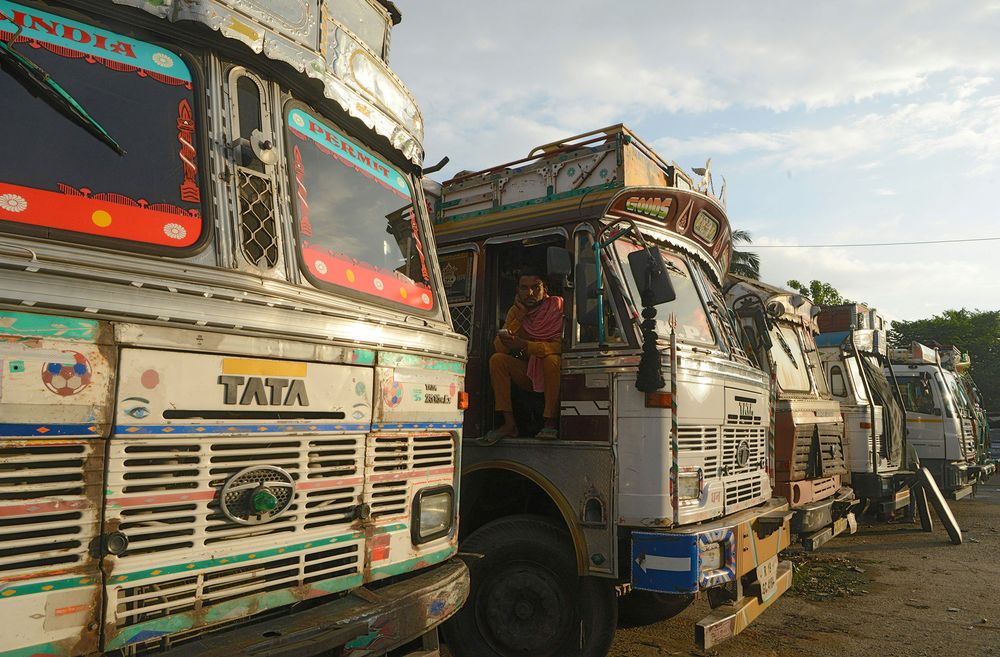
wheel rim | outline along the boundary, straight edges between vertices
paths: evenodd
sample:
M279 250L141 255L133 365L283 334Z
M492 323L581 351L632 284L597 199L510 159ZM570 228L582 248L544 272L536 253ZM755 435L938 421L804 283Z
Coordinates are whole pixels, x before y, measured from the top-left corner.
M493 650L502 655L528 655L544 657L556 651L563 642L571 625L574 608L558 575L538 563L517 563L497 571L480 587L475 603L476 618L482 635Z

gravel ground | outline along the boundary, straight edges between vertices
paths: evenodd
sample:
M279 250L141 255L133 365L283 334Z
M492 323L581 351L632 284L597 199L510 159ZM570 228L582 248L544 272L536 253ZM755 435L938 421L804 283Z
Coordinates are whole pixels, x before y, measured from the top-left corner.
M862 522L856 535L838 537L813 554L792 551L783 555L796 563L794 587L739 636L706 653L694 648L693 624L710 612L706 602L700 599L675 619L641 627L619 628L610 655L614 657L655 657L675 655L705 657L872 657L876 650L878 657L963 657L1000 655L1000 501L1000 475L979 488L976 496L950 503L963 531L964 543L954 547L935 516L934 533L925 533L909 522L888 523Z

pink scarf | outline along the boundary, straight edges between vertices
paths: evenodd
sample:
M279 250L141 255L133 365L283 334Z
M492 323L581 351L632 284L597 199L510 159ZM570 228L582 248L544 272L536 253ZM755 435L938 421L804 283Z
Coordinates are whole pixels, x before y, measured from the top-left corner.
M563 329L564 301L561 296L548 296L536 308L522 319L522 328L528 340L549 342L554 340L561 339ZM541 357L531 355L528 360L527 369L527 374L532 383L533 391L538 392L544 392L544 377Z

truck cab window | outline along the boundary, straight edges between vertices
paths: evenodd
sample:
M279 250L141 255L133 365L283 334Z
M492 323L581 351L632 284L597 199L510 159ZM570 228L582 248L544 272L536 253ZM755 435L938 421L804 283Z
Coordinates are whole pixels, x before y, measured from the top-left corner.
M830 389L833 396L840 397L845 397L847 394L847 389L843 371L839 365L835 365L830 368Z
M334 288L369 300L427 313L437 308L416 213L420 204L415 204L408 176L394 168L377 152L346 136L330 122L303 108L294 107L286 115L287 140L292 171L294 195L302 270L313 284L323 288Z
M122 156L44 99L35 96L5 68L0 74L0 119L5 127L5 152L16 155L0 159L0 230L117 247L178 253L199 243L203 230L196 133L197 127L193 75L183 57L174 51L42 11L25 8L17 24L0 17L0 36L14 52L26 57L65 89L126 151ZM79 41L69 41L56 36L71 28Z
M624 286L618 273L615 268L615 263L602 254L602 274L604 290L603 296L604 338L606 344L621 344L625 341L614 298L613 289L624 290ZM585 281L575 281L576 285L596 286L596 267L594 263L594 236L589 230L581 230L576 233L576 261L590 264L580 271L585 274ZM595 344L599 343L598 328L595 322L579 322L581 309L575 307L574 311L577 315L576 329L574 337L576 344Z

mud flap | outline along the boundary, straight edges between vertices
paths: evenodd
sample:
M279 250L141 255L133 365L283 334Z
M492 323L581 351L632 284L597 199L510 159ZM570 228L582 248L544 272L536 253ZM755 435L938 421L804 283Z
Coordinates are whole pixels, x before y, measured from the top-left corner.
M933 532L933 520L931 515L926 493L923 487L917 483L913 486L911 495L916 498L916 506L920 521L921 527L924 532Z
M958 545L962 543L962 537L961 530L946 501L929 471L925 468L921 468L918 472L921 488L926 492L930 502L946 529L953 544Z

